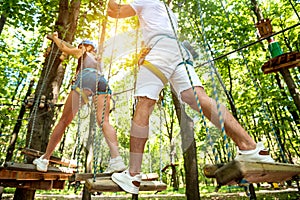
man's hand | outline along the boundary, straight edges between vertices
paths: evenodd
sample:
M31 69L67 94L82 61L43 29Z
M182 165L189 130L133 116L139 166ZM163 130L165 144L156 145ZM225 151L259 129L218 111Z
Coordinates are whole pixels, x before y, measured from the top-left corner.
M122 4L122 5L115 2L115 0L109 0L108 4L108 8L107 12L108 16L112 17L113 18L122 18L131 17L136 15L135 10L128 4Z

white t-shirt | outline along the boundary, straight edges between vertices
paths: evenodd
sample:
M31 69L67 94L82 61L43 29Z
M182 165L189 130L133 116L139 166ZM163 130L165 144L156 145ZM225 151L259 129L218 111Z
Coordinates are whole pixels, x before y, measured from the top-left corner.
M143 38L146 44L149 43L150 39L157 35L167 35L171 37L174 37L174 31L170 22L170 18L176 32L178 27L177 23L177 19L173 12L168 8L169 12L168 12L167 11L165 6L164 3L158 0L134 0L130 5L135 11L139 19L140 24L142 33L143 34ZM168 13L170 14L170 17L169 17Z

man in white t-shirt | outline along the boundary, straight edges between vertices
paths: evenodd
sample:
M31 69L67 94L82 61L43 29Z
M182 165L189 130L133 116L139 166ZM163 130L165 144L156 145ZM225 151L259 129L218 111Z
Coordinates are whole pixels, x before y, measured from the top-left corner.
M219 120L216 103L212 98L208 97L193 67L193 62L191 54L185 47L177 42L175 32L177 29L177 20L173 12L162 2L158 0L135 0L129 4L117 4L114 0L110 0L108 6L108 15L113 18L124 18L137 15L139 20L144 42L148 50L140 64L140 68L137 77L135 97L138 99L132 122L130 133L130 156L129 169L121 173L113 173L112 180L129 193L137 194L139 190L139 185L141 181L141 167L144 148L149 132L149 118L160 93L164 86L166 80L172 85L181 100L186 103L194 110L200 111L194 93L195 91L200 102L204 115L214 124L219 128L221 127ZM220 109L223 117L226 134L235 142L238 147L238 156L234 159L239 160L269 162L274 162L262 143L256 143L226 108L222 105ZM146 63L150 64L153 67L147 67Z

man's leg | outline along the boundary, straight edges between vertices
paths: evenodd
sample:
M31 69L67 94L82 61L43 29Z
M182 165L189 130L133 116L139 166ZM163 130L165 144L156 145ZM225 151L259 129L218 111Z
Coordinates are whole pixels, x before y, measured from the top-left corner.
M268 150L266 150L262 142L256 143L252 138L233 116L226 108L225 106L221 105L220 108L223 117L225 130L227 135L233 140L238 147L236 160L241 161L245 161L274 162L274 161L269 154ZM207 95L202 87L195 87L196 93L199 99L203 113L214 125L220 128L220 125L218 111L216 101L209 97ZM187 90L181 93L183 101L189 104L194 110L199 111L199 110L192 88Z
M112 180L120 186L124 190L130 193L134 194L138 194L141 180L141 175L140 175L143 156L145 144L147 142L149 133L149 118L153 110L156 101L145 97L139 97L132 123L130 134L130 157L129 170L125 170L124 172L120 173L114 173L112 176Z
M153 110L156 101L148 98L146 97L140 97L139 96L138 101L132 122L131 130L130 135L130 160L129 171L131 175L135 175L140 173L145 144L147 142L149 134L149 118Z
M246 131L226 108L223 104L220 107L222 115L224 121L224 125L226 133L236 144L240 150L251 150L256 148L256 144L255 142ZM195 87L196 92L200 102L203 113L214 125L220 128L219 116L217 108L216 101L208 96L202 87ZM199 110L192 88L182 92L182 100L191 106L193 110L199 111Z

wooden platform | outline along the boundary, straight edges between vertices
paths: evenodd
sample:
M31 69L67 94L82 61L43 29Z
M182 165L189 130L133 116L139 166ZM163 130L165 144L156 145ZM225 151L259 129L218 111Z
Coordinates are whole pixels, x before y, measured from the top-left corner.
M71 160L64 158L60 158L53 156L51 156L49 162L50 162L62 165L67 167L76 168L77 166L77 162L75 160ZM37 158L43 155L45 153L33 149L25 148L20 148L21 153L32 157Z
M123 189L121 188L115 183L110 179L102 178L96 178L94 183L94 179L88 179L86 180L85 185L90 192L114 192L123 191ZM139 191L161 191L166 190L167 186L167 185L159 181L142 181L140 185L140 187Z
M32 164L15 163L9 162L0 167L0 186L7 187L24 188L48 190L55 189L63 189L65 182L73 173L73 169L64 168L48 167L48 172L41 172L36 170L36 166Z
M296 165L283 163L273 163L251 162L233 161L219 168L215 171L214 175L219 185L230 185L237 184L241 182L241 180L245 180L250 183L270 182L277 183L292 179L295 175L296 176L300 174L300 165Z
M70 177L70 180L75 181L85 182L87 179L91 179L94 178L94 174L92 173L77 173ZM142 180L147 181L153 181L158 179L159 177L157 173L149 173L147 174L143 174L142 176ZM97 173L96 176L96 178L105 179L112 179L110 178L112 174L101 173Z
M76 177L77 181L83 180L84 178L86 188L91 192L114 192L123 191L123 189L119 187L116 183L113 182L111 178L111 174L107 174L101 173L103 174L97 174L95 180L93 177L92 179L92 174L76 174ZM157 173L149 173L147 174L143 174L142 177L142 181L140 187L140 191L161 191L166 190L167 186L167 185L157 180L159 177Z
M281 55L275 57L266 62L262 67L262 71L266 74L279 71L280 69L285 68L291 68L299 66L300 62L300 53L298 52L292 52L288 53L285 53Z

